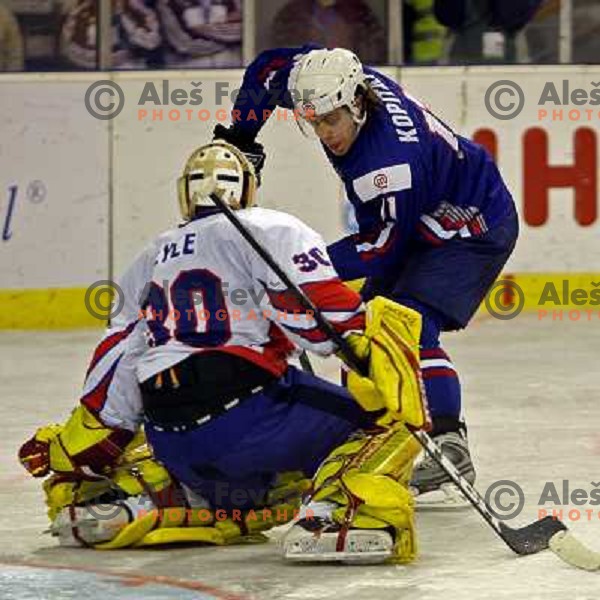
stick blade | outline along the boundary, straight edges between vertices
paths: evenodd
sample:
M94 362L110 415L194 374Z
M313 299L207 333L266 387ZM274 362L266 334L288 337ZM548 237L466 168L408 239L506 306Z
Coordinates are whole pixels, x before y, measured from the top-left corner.
M548 548L552 537L559 532L568 530L566 525L559 520L549 516L524 527L516 529L511 528L501 522L499 525L505 541L514 552L520 555L526 555L535 554Z
M593 551L585 546L569 531L558 531L550 540L549 547L557 556L567 563L578 568L590 571L600 570L600 553Z

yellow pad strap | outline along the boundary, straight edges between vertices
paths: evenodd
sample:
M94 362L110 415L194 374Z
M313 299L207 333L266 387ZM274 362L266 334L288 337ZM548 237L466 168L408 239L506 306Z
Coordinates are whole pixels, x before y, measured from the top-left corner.
M146 534L134 547L139 547L179 543L201 543L215 545L223 545L227 542L220 532L212 527L200 527L184 528L180 527L172 528L159 529Z
M116 537L109 541L95 545L94 548L102 550L106 550L117 549L127 547L134 545L146 535L155 528L158 520L158 511L151 511L143 517L136 519L121 530Z

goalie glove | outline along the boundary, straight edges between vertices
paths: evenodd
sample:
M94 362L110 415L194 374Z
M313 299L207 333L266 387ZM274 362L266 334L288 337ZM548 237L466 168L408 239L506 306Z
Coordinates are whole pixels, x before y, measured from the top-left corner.
M21 463L26 470L34 477L45 477L50 471L50 444L52 440L56 439L63 427L58 424L51 424L38 429L35 435L24 443L19 450L18 456Z
M220 123L215 126L213 133L213 140L222 140L233 145L243 152L247 159L253 165L257 180L257 185L260 186L262 170L266 157L263 145L246 137L234 126L226 127Z
M108 428L101 423L83 406L78 406L64 425L51 424L38 429L34 436L22 445L18 454L19 460L26 470L35 477L45 477L50 472L73 475L79 478L91 480L102 478L103 471L115 463L128 443L133 439L134 433L124 429Z
M347 378L347 388L359 404L367 411L386 409L385 415L380 419L379 424L388 424L392 421L401 421L414 428L426 428L430 425L424 389L421 378L419 358L419 342L421 327L421 317L419 313L383 297L377 297L367 303L366 329L363 334L349 334L347 341L359 360L368 362L369 372L367 378L350 369Z

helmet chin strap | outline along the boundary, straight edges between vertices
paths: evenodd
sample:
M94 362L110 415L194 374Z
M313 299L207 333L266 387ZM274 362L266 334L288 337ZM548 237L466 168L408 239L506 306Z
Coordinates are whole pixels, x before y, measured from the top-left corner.
M365 123L367 115L365 110L362 115L360 117L353 114L353 119L354 121L357 125L357 134L358 134Z
M367 116L367 112L366 107L360 105L359 101L358 88L353 102L348 106L354 122L357 124L357 136L366 121Z
M366 121L367 115L367 110L362 108L362 114L358 114L361 110L360 108L355 106L350 106L350 111L353 121L357 124L356 133L353 142L354 143Z

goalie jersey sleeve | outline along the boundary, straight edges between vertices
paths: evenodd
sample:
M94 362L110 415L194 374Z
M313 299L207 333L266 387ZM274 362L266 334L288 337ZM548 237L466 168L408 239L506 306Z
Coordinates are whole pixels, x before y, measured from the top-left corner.
M279 375L286 369L286 360L293 348L291 341L304 348L322 354L334 352L334 346L317 326L316 322L262 259L227 221L223 215L215 214L163 234L136 259L120 280L117 301L121 306L105 335L94 351L86 377L81 403L107 426L135 431L142 419L143 409L138 382L183 360L192 353L208 350L236 353ZM323 238L296 218L284 213L260 208L238 212L240 220L269 251L286 272L341 333L364 330L365 315L360 296L342 283L332 265ZM204 290L201 296L206 302L192 310L176 310L181 300L192 301L191 292L197 288ZM186 287L183 296L180 288L192 275L203 280ZM170 303L157 305L158 295ZM208 320L201 320L200 313L208 312ZM235 300L240 292L243 302Z
M155 252L154 245L143 251L119 280L114 302L113 310L121 306L93 353L87 372L82 395L80 402L106 426L136 431L142 419L142 405L136 372L136 361L147 350L146 335L147 325L140 317L140 301L151 278Z
M343 284L331 263L324 240L316 232L294 217L283 213L262 210L270 225L255 232L256 236L271 253L289 277L308 297L330 323L342 334L364 330L365 322L364 308L360 295ZM255 283L267 291L265 299L269 305L272 320L298 345L310 351L325 355L332 353L336 349L325 332L321 331L311 312L305 309L296 297L256 253L252 249L252 270Z

